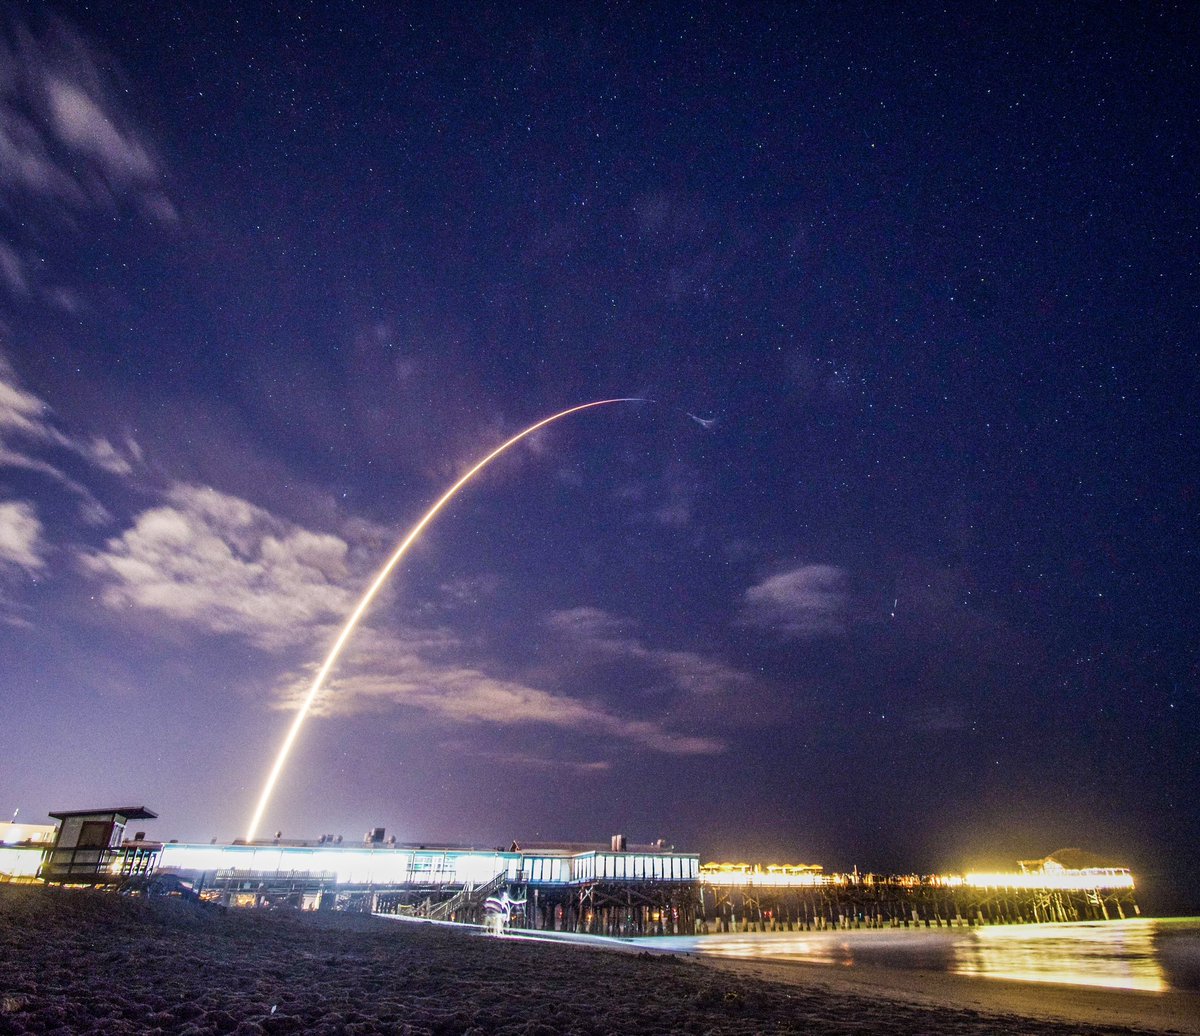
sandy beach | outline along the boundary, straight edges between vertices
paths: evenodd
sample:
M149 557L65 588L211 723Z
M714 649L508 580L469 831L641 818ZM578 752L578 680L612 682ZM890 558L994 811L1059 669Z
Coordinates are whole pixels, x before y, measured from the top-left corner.
M1001 983L922 974L854 971L761 962L699 960L690 956L486 937L463 930L344 914L219 911L175 900L139 901L92 893L0 885L0 1032L111 1032L526 1033L926 1033L1200 1032L1194 994L1145 995Z

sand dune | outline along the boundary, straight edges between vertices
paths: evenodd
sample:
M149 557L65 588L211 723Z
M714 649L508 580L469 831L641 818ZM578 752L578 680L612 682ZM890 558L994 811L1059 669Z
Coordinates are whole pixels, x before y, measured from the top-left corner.
M884 984L848 984L825 972L708 962L677 956L496 939L432 925L399 924L359 915L218 911L174 900L146 902L97 893L0 886L0 1033L47 1032L314 1033L639 1033L1050 1033L1128 1031L995 1013L982 1006L952 1006L934 994L917 1003Z

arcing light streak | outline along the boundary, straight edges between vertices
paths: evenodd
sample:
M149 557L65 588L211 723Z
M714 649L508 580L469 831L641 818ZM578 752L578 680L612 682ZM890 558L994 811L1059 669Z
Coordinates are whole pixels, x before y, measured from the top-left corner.
M246 840L253 841L257 828L299 732L325 680L361 617L394 568L424 528L467 482L492 461L518 442L547 425L572 414L595 407L622 402L645 402L637 398L616 398L596 401L572 407L541 420L510 438L475 464L446 491L410 531L378 574L351 614L316 676L289 729L265 784L247 831Z

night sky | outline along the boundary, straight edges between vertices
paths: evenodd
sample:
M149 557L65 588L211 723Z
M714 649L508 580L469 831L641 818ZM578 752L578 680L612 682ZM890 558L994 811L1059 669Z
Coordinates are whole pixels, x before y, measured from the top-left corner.
M412 523L468 465L520 428L567 406L612 396L648 397L567 417L497 462L438 517L370 611L298 744L262 828L296 838L385 826L402 841L656 840L715 858L922 871L1038 857L1068 845L1108 855L1162 886L1179 873L1200 881L1198 320L1197 8L1191 4L941 6L517 6L116 4L5 7L0 68L0 809L40 823L49 809L141 802L160 813L151 835L204 841L241 835L296 702L360 593Z

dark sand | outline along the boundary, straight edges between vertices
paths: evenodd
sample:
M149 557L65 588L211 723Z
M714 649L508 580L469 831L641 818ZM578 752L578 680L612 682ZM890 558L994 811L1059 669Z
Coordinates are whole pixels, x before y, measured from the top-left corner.
M957 983L923 985L920 976L856 976L850 982L838 971L750 963L700 962L694 958L492 938L439 926L390 922L359 915L213 910L176 900L146 902L102 894L0 885L0 1032L230 1032L583 1033L1062 1033L1131 1031L1100 1026L1086 1013L1073 1024L1024 1016L982 994L961 992ZM1164 1031L1152 1013L1143 1031ZM971 991L994 985L976 981Z

